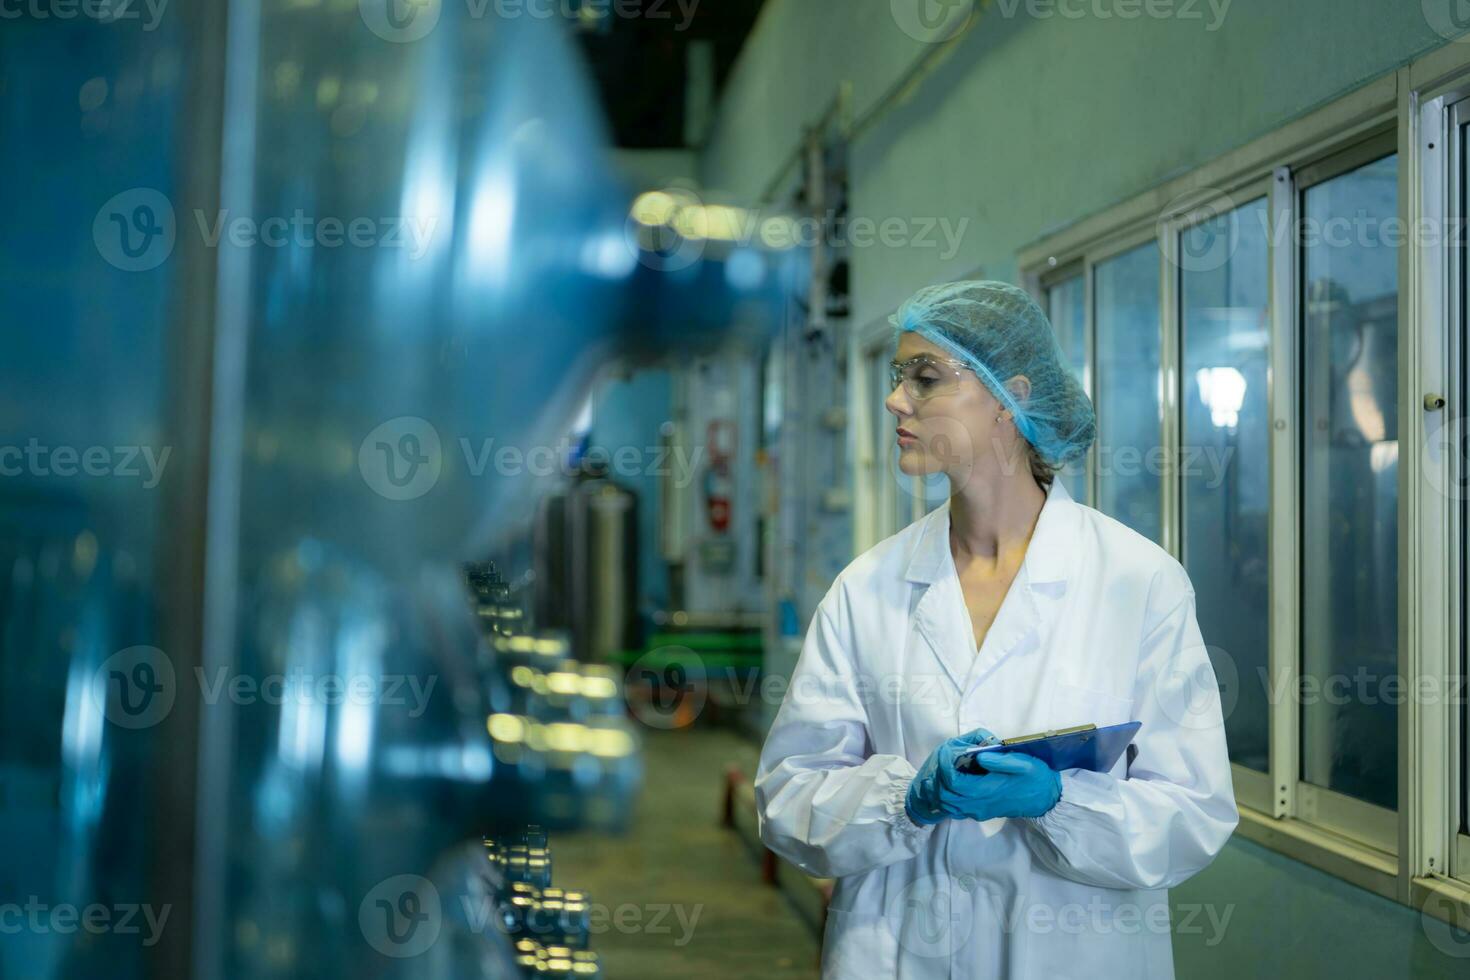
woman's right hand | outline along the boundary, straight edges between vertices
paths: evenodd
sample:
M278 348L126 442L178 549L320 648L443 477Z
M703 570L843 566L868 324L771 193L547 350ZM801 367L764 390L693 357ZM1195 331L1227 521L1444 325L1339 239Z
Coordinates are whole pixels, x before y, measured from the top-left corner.
M917 824L928 825L936 824L954 814L961 803L961 797L948 788L946 783L952 784L956 763L963 752L967 749L996 742L996 737L986 729L978 728L970 732L948 740L940 745L931 753L910 784L905 801L905 808L910 818ZM941 772L946 774L946 779L939 778Z

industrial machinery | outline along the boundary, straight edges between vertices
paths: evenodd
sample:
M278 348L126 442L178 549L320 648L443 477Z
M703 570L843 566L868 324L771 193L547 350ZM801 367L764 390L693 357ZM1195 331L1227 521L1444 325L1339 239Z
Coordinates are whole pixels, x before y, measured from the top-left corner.
M733 249L770 274L731 278L703 243L675 235L676 264L640 235L603 156L604 138L579 65L556 23L489 15L475 5L235 0L173 7L151 26L88 17L8 20L0 41L0 130L23 177L1 188L7 367L0 445L22 459L0 488L0 743L0 896L21 896L28 927L0 943L0 976L144 978L503 977L521 970L595 976L596 963L575 950L575 893L550 893L525 828L619 827L637 785L637 757L612 675L567 663L566 638L532 633L486 569L476 571L469 603L460 562L503 554L537 506L526 483L480 464L479 444L553 445L601 364L715 345L732 332L768 330L784 280L777 255ZM550 942L485 926L486 888L568 925Z

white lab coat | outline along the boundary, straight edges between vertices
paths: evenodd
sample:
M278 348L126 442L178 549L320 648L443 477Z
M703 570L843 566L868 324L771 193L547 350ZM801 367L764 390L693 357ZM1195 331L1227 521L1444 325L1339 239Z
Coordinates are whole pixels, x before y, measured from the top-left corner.
M1098 511L1074 502L1058 480L1049 492L1019 572L978 652L948 542L948 503L857 558L840 574L814 614L789 688L764 747L755 786L762 839L770 849L815 876L837 878L824 937L823 978L1106 978L1110 980L1168 980L1173 974L1167 890L1206 867L1238 823L1216 681L1196 623L1193 588L1182 566L1155 544ZM1090 722L1102 726L1133 720L1143 724L1128 755L1109 774L1065 770L1060 803L1039 819L952 820L924 827L909 820L903 802L917 769L940 742L982 726L1003 737Z

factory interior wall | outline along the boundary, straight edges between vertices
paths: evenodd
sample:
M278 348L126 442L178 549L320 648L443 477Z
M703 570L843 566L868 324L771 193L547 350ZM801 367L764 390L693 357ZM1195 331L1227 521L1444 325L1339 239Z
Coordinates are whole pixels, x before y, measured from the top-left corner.
M1234 150L1446 41L1432 30L1419 3L1378 0L1215 0L1157 0L1187 16L1169 18L1027 17L1027 0L976 2L978 22L909 96L858 137L851 150L851 216L909 222L913 243L887 248L880 242L852 250L853 324L865 325L887 314L920 285L973 275L1016 281L1016 253L1022 246ZM699 170L706 191L744 203L756 201L845 81L851 84L851 114L859 118L928 47L897 28L889 0L850 0L839 5L769 0L726 88ZM922 236L924 221L942 219L963 231L955 248L937 230ZM1072 4L1066 9L1123 8L1128 4Z
M882 219L967 221L958 247L889 247L878 244L852 250L853 325L871 324L925 283L973 275L1017 281L1016 252L1032 241L1204 164L1441 44L1418 4L1372 0L1234 0L1216 20L1221 5L1191 4L1201 19L1027 19L1024 5L988 5L973 30L908 98L858 137L851 150L851 215ZM1232 924L1213 945L1208 924L1200 933L1175 932L1179 976L1462 976L1465 962L1429 941L1438 924L1411 910L1237 837L1210 869L1174 892L1174 900L1232 909ZM699 170L705 190L744 203L756 202L845 80L850 83L852 113L859 117L926 48L896 28L888 0L850 0L839 5L793 0L769 0L730 81Z

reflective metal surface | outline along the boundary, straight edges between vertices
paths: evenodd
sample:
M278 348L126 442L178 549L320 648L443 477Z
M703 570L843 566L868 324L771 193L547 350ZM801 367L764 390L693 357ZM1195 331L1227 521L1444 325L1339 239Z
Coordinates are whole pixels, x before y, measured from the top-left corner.
M0 413L4 447L72 448L0 485L0 828L20 852L5 858L0 886L46 909L132 911L143 931L30 928L0 950L0 976L222 977L503 976L515 965L511 937L464 916L484 868L459 845L524 823L615 828L626 819L639 771L615 678L565 662L555 639L529 637L503 595L492 610L462 582L459 562L491 554L535 511L535 487L486 460L485 447L556 445L597 369L619 358L664 356L767 330L784 281L774 259L740 247L640 252L579 64L557 24L461 6L239 0L179 14L144 32L98 21L8 23L0 42L0 135L45 183L7 182L4 256L9 364ZM738 253L743 271L732 278L723 259Z

